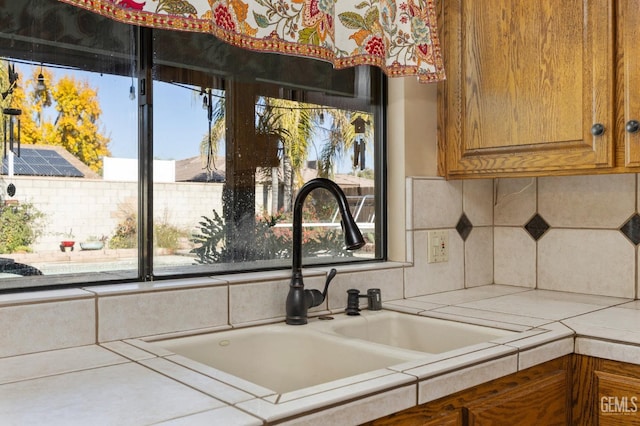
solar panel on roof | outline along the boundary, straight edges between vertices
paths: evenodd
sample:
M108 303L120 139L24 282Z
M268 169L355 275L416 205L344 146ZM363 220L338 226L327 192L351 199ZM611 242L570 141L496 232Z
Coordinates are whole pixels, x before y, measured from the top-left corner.
M57 152L55 150L34 148L35 149L26 149L23 147L20 153L20 157L14 155L14 175L35 176L68 177L84 177L84 174L70 163ZM2 161L2 168L1 173L5 175L8 174L8 157L4 157Z
M41 149L35 149L31 151L33 151L43 157L57 158L60 157L58 153L57 152L53 150Z
M69 164L66 160L60 157L56 158L50 158L49 160L49 164L54 165L65 166Z

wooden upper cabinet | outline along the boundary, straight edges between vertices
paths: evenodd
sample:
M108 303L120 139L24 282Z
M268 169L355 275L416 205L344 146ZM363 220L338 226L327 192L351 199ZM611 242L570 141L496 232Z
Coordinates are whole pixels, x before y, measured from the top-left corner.
M624 141L622 145L625 149L618 150L617 161L627 167L640 167L640 129L635 130L636 125L640 125L640 56L640 11L637 0L619 0L617 14L617 28L619 52L618 57L617 77L618 111L617 121L618 131L617 136L619 141Z
M612 0L442 0L439 7L441 38L448 80L439 85L439 117L438 121L439 167L440 174L451 177L563 174L569 172L608 169L616 165L615 38L616 11ZM638 42L638 24L637 20L628 22L627 43ZM625 66L637 68L637 58L626 58ZM640 147L628 156L640 164ZM627 0L629 10L637 7L637 2Z

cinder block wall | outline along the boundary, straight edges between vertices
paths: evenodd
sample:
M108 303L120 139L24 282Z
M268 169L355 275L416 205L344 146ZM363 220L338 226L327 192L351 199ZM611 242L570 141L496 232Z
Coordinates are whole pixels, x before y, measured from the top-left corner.
M60 241L72 230L76 242L84 241L91 236L113 236L117 226L128 213L135 213L137 209L137 182L112 182L99 180L64 178L4 177L1 183L3 191L3 200L17 200L21 203L29 202L45 214L43 234L32 248L38 252L47 252L59 250ZM223 183L202 183L180 182L178 183L155 183L154 188L154 212L156 221L163 222L188 230L193 230L203 216L211 217L214 209L222 215L222 195ZM271 198L263 196L264 187L256 186L256 210L261 212L263 200ZM14 197L9 197L4 191L8 183L13 183L17 189Z

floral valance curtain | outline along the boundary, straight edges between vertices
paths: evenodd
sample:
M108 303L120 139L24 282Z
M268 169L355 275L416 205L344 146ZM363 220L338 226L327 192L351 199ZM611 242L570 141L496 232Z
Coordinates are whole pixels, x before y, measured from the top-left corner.
M252 50L317 58L331 62L338 68L366 64L378 66L390 77L405 76L417 76L422 83L444 80L444 72L437 33L435 8L432 0L144 0L59 0L125 23L156 28L209 33L235 46Z

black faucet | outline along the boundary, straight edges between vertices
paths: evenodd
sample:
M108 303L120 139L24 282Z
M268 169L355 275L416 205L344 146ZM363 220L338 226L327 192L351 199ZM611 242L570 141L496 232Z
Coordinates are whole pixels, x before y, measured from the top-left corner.
M324 178L317 178L307 182L299 191L294 203L293 230L292 275L289 292L286 299L286 323L292 325L302 325L307 323L307 313L309 308L320 305L325 300L329 284L337 272L333 268L327 277L323 293L314 289L305 291L301 269L302 257L302 209L305 198L313 189L320 188L328 190L337 201L341 215L346 248L351 251L362 247L365 243L364 239L351 214L346 197L340 187L332 181Z

